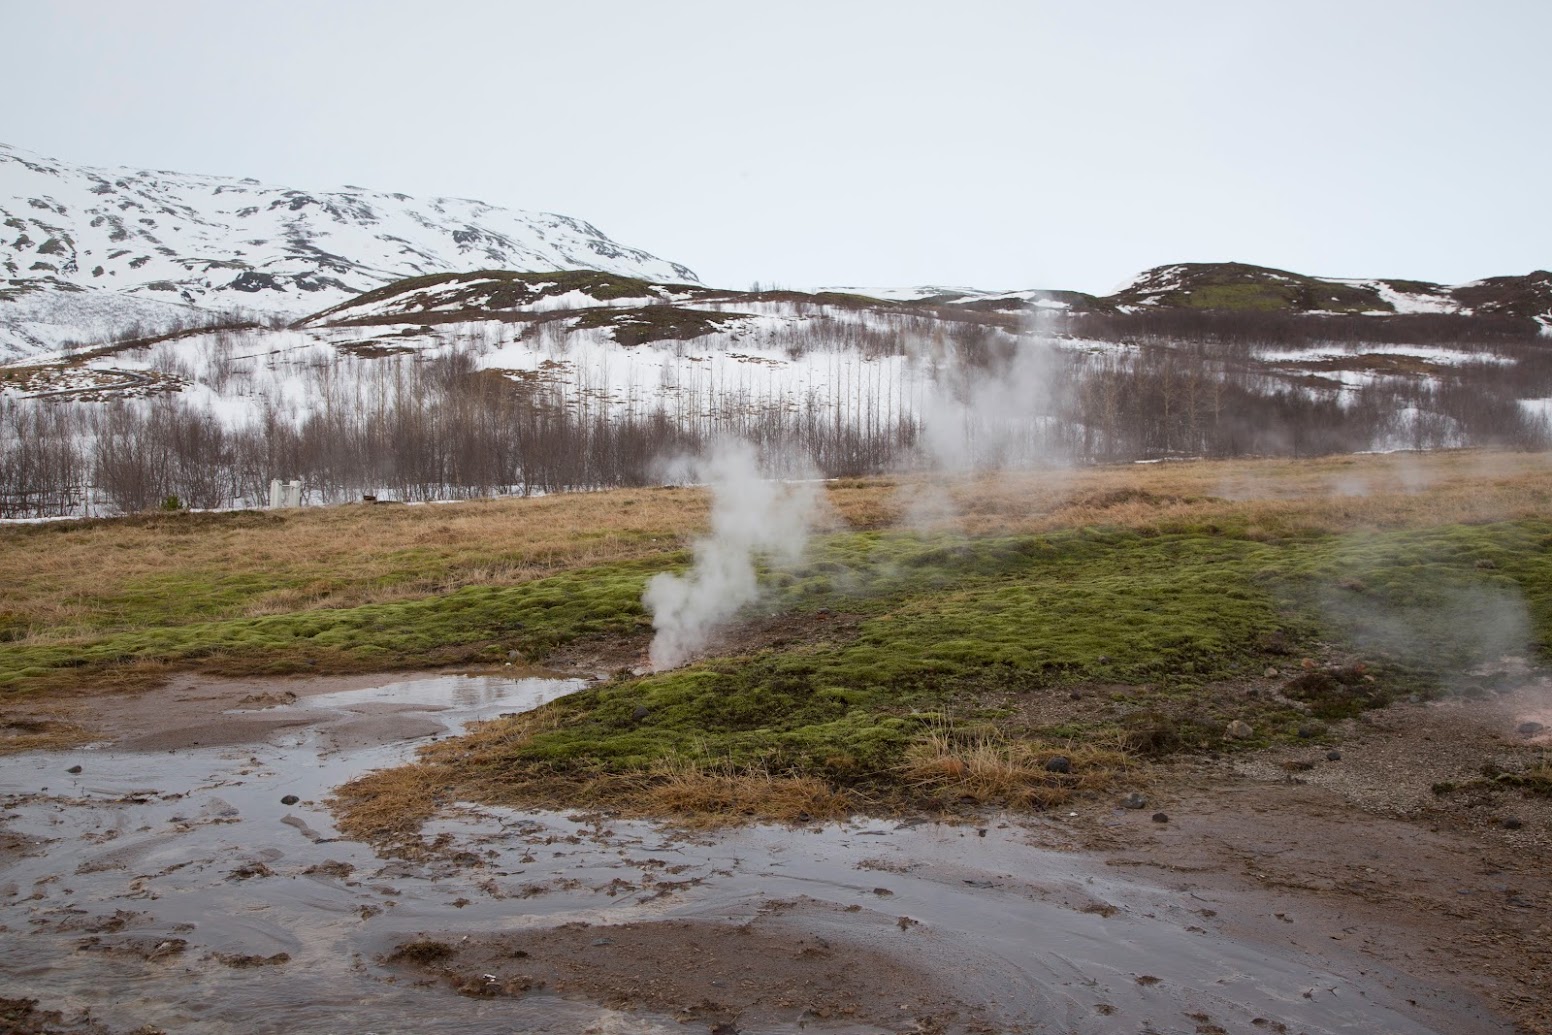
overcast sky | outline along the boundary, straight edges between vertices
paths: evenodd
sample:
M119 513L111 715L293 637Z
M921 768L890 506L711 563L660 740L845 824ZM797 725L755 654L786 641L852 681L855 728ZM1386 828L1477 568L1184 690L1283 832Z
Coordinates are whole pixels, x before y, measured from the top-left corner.
M546 3L400 0L247 3L0 0L8 99L0 113L0 141L71 162L224 174L319 190L347 183L420 195L450 195L583 217L616 239L691 266L710 284L1039 286L1106 292L1141 269L1173 261L1242 261L1331 276L1379 275L1455 282L1552 266L1552 9L1549 0L1217 2L632 2Z

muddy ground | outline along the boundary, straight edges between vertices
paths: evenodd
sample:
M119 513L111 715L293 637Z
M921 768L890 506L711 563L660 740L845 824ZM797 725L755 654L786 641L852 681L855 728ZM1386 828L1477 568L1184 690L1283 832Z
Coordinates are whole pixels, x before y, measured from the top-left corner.
M1391 705L1302 743L1253 754L1162 763L1139 775L1144 808L1126 808L1119 793L1037 817L964 816L947 823L868 821L824 827L679 834L598 817L532 816L475 808L432 831L447 849L428 864L393 863L331 836L325 790L355 766L391 764L420 742L505 707L498 676L429 703L378 692L385 679L218 680L183 675L153 692L10 710L8 721L63 720L89 726L105 747L7 757L0 828L0 907L17 966L0 986L10 1021L21 1031L242 1030L242 996L292 1027L267 1027L256 1012L247 1030L368 1030L360 1025L306 1027L361 1010L355 995L336 1001L298 976L358 982L386 1004L370 1030L501 1030L566 1031L1279 1031L1552 1032L1552 866L1552 799L1483 778L1484 766L1518 772L1548 750L1552 686L1528 673L1515 693ZM125 981L139 996L100 1003L102 982ZM223 997L190 1013L194 987ZM276 1003L273 981L295 985L285 1009ZM300 801L279 807L280 792L293 785ZM407 1002L429 1003L424 1017L406 1016Z

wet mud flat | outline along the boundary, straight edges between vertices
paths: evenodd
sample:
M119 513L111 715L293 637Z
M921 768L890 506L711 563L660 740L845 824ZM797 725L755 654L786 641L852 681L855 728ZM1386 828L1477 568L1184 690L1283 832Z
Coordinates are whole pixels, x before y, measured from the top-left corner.
M0 763L0 998L33 1000L61 1017L52 1030L263 1032L1216 1032L1504 1032L1513 1030L1459 988L1332 941L1315 902L1298 899L1319 934L1271 915L1284 901L1212 875L1212 862L1176 863L1171 843L1151 844L1139 817L1105 801L1048 820L951 823L868 819L801 828L754 826L707 834L599 817L465 807L427 826L428 851L415 859L381 859L366 845L338 838L325 803L330 789L363 772L407 760L416 745L477 718L525 709L582 685L577 680L443 676L416 679L257 684L186 680L126 704L108 724L117 738L102 748L12 756ZM1115 838L1111 857L1081 850L1102 834Z

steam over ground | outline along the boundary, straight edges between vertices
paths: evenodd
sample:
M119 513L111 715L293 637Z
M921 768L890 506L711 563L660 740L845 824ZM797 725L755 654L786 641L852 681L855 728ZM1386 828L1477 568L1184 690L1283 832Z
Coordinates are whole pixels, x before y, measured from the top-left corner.
M704 456L679 465L689 481L709 483L714 495L710 534L695 543L693 568L683 576L662 572L648 581L642 601L652 616L655 633L649 656L653 669L674 668L707 644L717 629L758 596L756 562L764 558L793 564L801 555L817 517L823 513L823 500L816 481L777 482L762 476L756 450L747 442L725 439Z

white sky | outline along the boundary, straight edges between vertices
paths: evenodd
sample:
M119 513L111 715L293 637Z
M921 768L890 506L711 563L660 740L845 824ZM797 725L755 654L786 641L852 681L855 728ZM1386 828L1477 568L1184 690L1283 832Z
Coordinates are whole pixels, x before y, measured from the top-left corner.
M1454 282L1552 265L1552 2L1388 0L1041 2L505 2L398 0L243 3L0 0L7 100L0 112L0 140L65 161L224 174L319 190L346 184L560 212L589 220L618 240L690 266L711 284L1060 286L1104 293L1140 269L1169 262L1237 260L1332 276L1392 276Z

